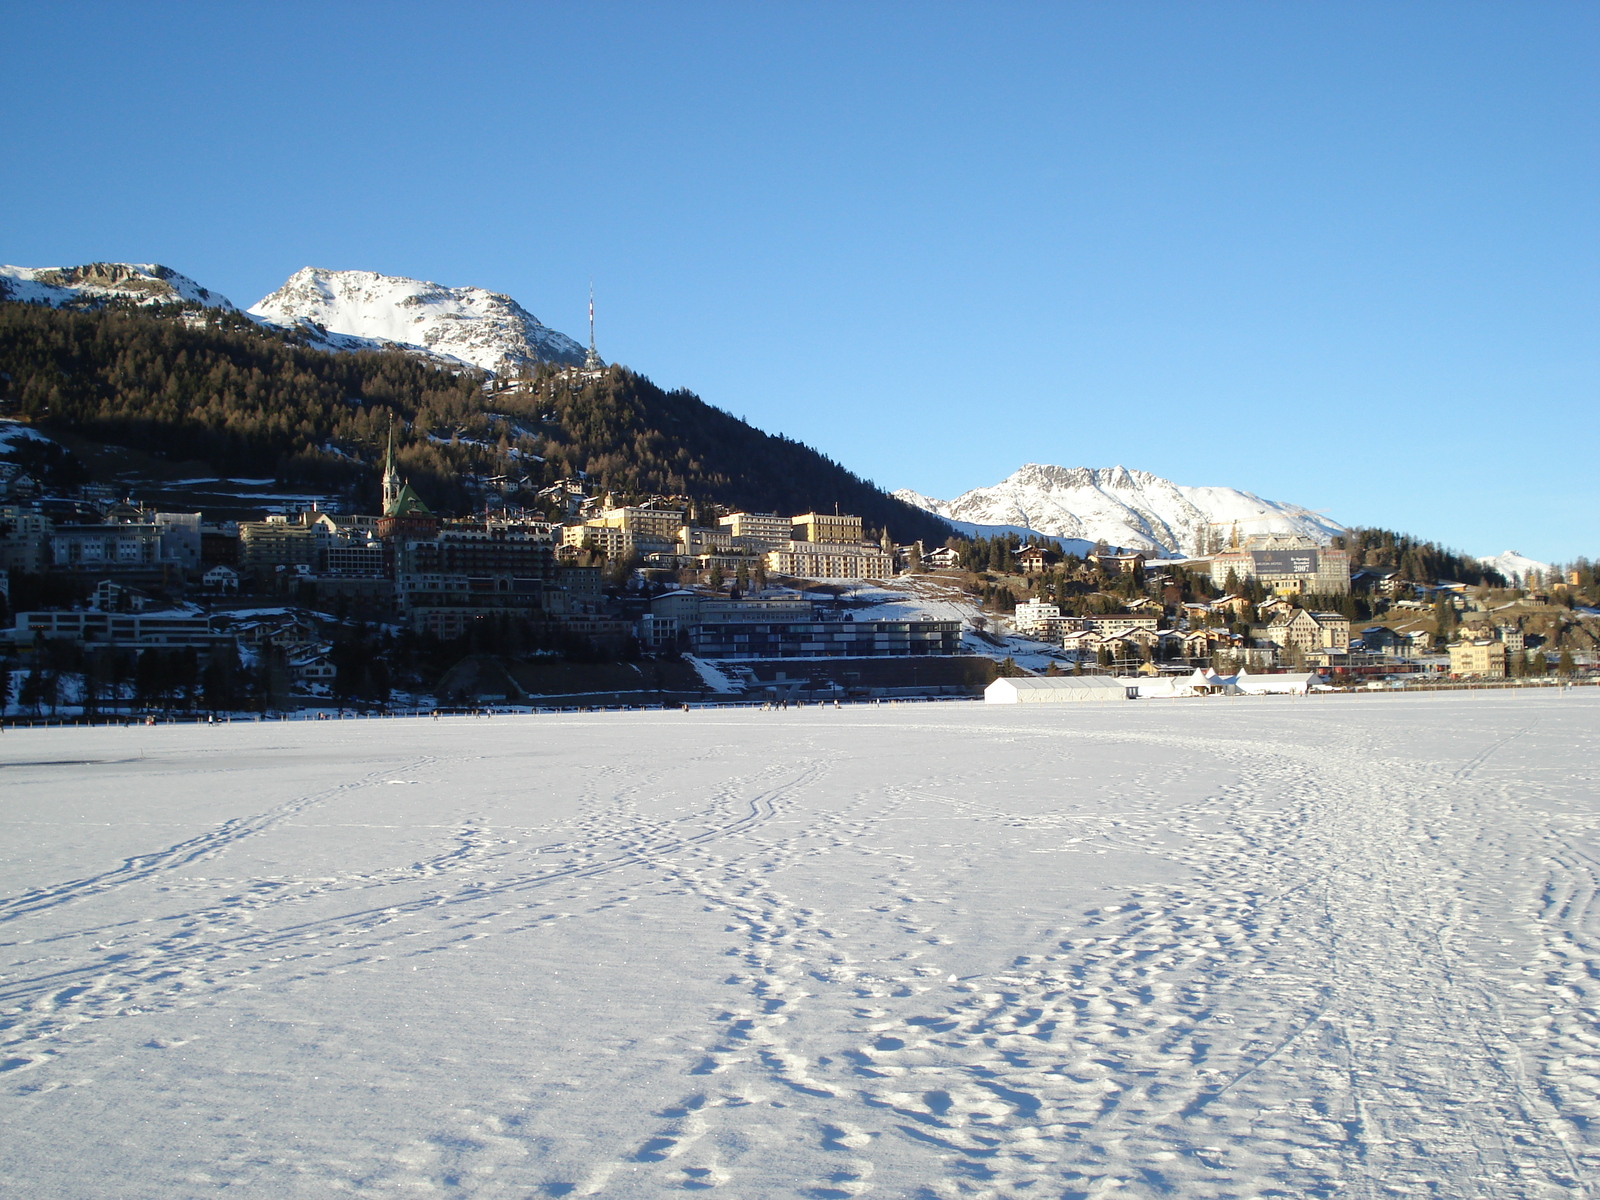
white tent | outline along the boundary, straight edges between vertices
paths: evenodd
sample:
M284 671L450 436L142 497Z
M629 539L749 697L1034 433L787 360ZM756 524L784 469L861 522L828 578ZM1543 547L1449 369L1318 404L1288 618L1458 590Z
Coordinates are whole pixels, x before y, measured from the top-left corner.
M1107 676L1063 676L1048 677L999 678L985 689L986 703L1021 704L1077 702L1095 702L1128 699L1128 685L1125 681Z
M1301 673L1250 675L1241 671L1234 684L1241 692L1252 695L1271 694L1287 694L1304 695L1314 686L1327 683L1318 673Z
M1140 699L1157 698L1173 698L1183 696L1193 696L1197 694L1192 677L1154 676L1123 677L1120 681Z

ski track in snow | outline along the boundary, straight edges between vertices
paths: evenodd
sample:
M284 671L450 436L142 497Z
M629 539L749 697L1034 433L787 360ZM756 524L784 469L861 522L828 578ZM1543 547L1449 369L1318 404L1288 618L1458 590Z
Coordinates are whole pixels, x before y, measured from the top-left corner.
M158 847L0 899L3 1125L33 1150L0 1152L0 1170L30 1195L171 1196L241 1188L246 1195L654 1196L689 1191L808 1197L1587 1197L1600 1194L1600 968L1593 743L1600 700L1552 693L1119 704L1097 712L940 706L364 726L368 761L382 738L385 763ZM60 1119L84 1079L136 1045L180 1053L184 1036L149 1031L248 1004L356 1023L317 991L354 980L375 1006L433 961L461 976L480 950L513 965L565 946L561 970L641 986L637 971L601 975L619 922L650 920L681 962L721 962L669 1000L671 1037L647 1039L623 997L566 1026L525 1030L530 1062L566 1055L600 1073L600 1087L487 1073L464 1084L472 1104L417 1097L403 1114L343 1134L260 1113L280 1147L156 1153L141 1180L89 1181L39 1148L37 1124ZM300 877L215 876L257 843L388 819L395 785L487 793L452 805L423 856ZM69 788L75 771L121 767L113 734L45 731L6 736L0 779ZM569 749L575 765L547 779L568 805L542 822L508 823L486 796L524 766L499 755L532 739ZM1038 890L1094 866L1078 904L1004 924ZM422 1055L491 1053L488 1032L461 1029ZM144 781L136 803L150 811L182 763ZM162 1101L134 1089L120 1100L159 1121Z

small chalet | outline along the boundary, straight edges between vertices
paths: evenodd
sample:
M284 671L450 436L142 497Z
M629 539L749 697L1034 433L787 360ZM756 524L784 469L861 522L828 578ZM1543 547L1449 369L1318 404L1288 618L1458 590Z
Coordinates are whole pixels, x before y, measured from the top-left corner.
M1027 574L1039 574L1060 557L1041 545L1029 545L1018 552L1015 557L1020 570Z
M1089 561L1106 575L1121 574L1136 574L1144 569L1146 561L1145 555L1139 552L1119 552L1090 553Z
M1361 635L1361 643L1369 653L1397 656L1402 656L1410 651L1412 643L1409 637L1385 626L1371 626L1363 629Z
M203 586L206 590L225 592L238 592L240 581L240 573L227 565L217 565L206 571L202 577Z

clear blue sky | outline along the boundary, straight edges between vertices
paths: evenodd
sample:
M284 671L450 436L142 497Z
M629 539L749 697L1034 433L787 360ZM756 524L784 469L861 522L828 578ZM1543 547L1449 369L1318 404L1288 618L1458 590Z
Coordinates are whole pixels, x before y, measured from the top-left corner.
M1144 468L1183 483L1231 485L1487 554L1511 547L1543 560L1600 555L1600 299L1597 294L1600 7L1590 3L682 4L38 4L4 0L0 22L8 73L0 132L9 178L0 193L0 261L39 267L102 259L163 262L248 306L302 265L369 269L509 292L547 323L581 338L589 278L597 288L602 354L818 448L875 481L944 497L998 480L1025 461Z

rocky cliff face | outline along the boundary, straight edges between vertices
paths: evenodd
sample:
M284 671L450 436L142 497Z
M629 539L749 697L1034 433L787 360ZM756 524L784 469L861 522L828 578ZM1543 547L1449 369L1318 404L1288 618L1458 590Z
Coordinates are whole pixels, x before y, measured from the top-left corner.
M1296 505L1270 501L1230 487L1185 487L1149 473L1125 468L1074 468L1028 463L997 485L974 489L946 502L905 490L894 493L898 498L966 527L1011 527L1049 536L1091 543L1097 541L1169 555L1201 554L1212 537L1227 538L1236 522L1241 536L1263 533L1295 533L1326 542L1344 529L1334 521Z

